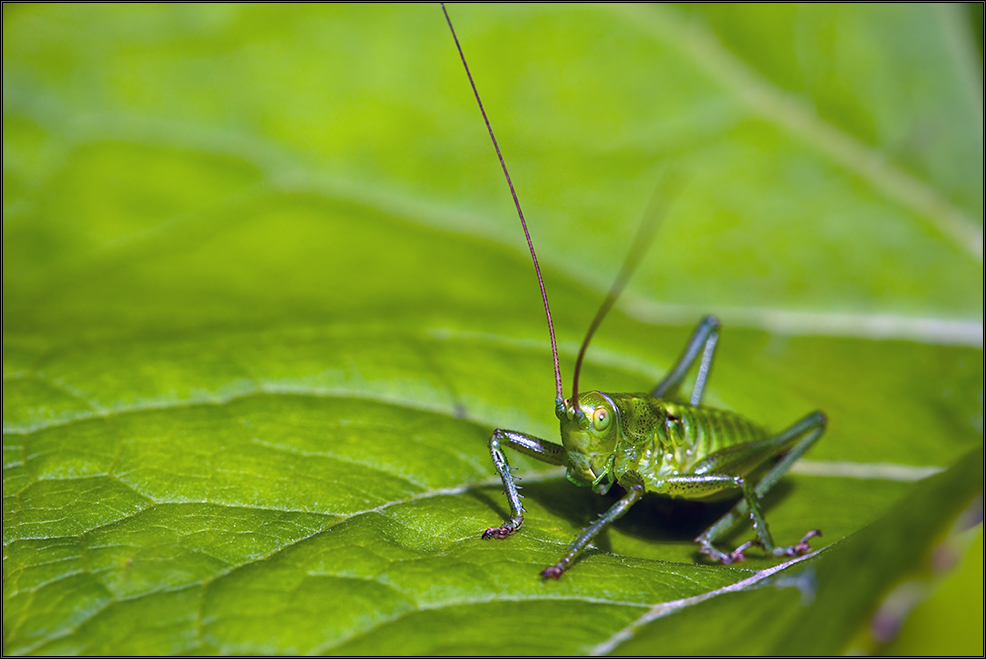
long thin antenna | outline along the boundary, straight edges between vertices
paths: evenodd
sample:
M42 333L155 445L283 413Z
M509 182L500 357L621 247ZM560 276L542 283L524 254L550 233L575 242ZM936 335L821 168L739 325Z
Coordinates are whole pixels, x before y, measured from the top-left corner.
M545 289L540 271L539 264L520 204L489 120L472 77L463 52L445 5L441 3L442 8L463 64L501 165L518 213L530 251L537 277L545 310L552 349L556 384L556 400L561 401L564 397L556 341L551 314Z
M662 188L670 189L669 180L674 176L665 176L655 192L642 218L630 250L624 261L620 272L590 325L579 351L574 370L572 401L577 416L581 416L581 409L577 403L579 376L585 353L592 337L606 315L617 299L650 246L660 221L665 215L669 205L666 195L662 193Z

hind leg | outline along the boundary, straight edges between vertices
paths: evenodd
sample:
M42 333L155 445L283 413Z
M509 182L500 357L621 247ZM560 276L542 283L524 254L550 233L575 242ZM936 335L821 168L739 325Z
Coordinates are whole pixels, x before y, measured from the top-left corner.
M716 316L706 315L699 323L677 363L672 369L656 386L652 392L653 397L659 398L675 394L689 371L701 352L702 357L699 365L698 372L690 401L691 405L696 406L700 404L709 375L717 341L720 324Z

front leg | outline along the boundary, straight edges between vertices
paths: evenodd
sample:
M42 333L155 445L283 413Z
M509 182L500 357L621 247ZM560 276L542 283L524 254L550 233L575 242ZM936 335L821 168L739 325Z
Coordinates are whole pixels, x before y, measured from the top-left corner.
M501 478L510 507L511 517L506 523L499 527L488 528L483 534L484 539L494 538L501 539L510 535L523 524L525 511L520 500L522 498L520 494L506 457L501 447L501 443L529 456L550 464L563 465L568 457L564 447L531 435L508 430L496 429L488 442L492 460L497 471Z
M542 577L558 579L590 541L607 526L623 515L638 501L643 497L645 490L642 478L635 472L628 472L619 479L619 484L627 490L627 494L617 502L606 512L587 528L582 531L570 545L564 557L557 563L544 569L542 573Z

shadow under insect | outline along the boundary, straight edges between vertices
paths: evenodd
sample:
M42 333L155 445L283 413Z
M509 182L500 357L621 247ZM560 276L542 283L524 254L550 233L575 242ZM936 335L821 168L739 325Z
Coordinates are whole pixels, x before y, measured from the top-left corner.
M641 502L612 524L619 533L646 542L688 544L731 509L743 497L732 494L700 500L676 498L648 492ZM524 481L520 476L525 500L543 508L549 515L569 522L573 527L584 528L593 522L625 495L625 490L616 484L606 495L598 495L588 488L575 487L564 478L542 481ZM501 488L491 487L473 491L472 495L500 516L509 515L509 508L503 500ZM794 490L793 483L779 482L762 501L764 510L768 510ZM722 537L724 544L737 544L756 536L750 523L738 525ZM613 552L612 543L608 533L602 533L594 539L592 547L602 552ZM770 557L751 554L748 559L771 560ZM533 516L525 528L539 523ZM702 554L696 550L693 557L701 560ZM584 555L595 553L590 547ZM483 529L477 528L476 533L481 536Z

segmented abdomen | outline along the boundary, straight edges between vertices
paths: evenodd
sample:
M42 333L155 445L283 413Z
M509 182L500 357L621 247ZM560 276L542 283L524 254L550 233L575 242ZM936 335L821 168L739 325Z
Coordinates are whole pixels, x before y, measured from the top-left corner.
M695 407L664 403L668 416L665 425L663 471L670 469L683 473L689 472L692 466L719 450L768 438L768 433L764 428L731 411L708 407Z

